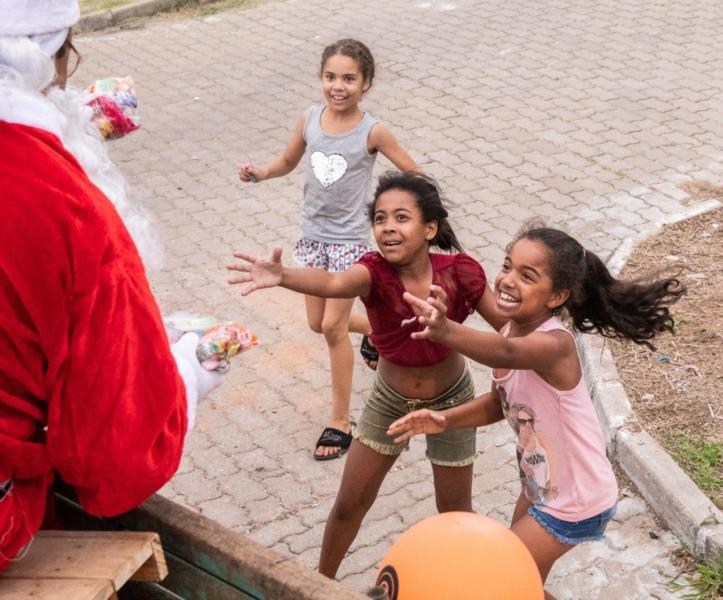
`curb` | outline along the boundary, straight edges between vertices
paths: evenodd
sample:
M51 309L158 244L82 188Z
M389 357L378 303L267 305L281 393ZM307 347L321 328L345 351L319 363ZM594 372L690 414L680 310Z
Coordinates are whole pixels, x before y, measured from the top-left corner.
M129 19L150 16L162 11L174 9L189 5L203 5L212 3L217 0L139 0L130 4L113 9L96 11L82 16L73 30L79 33L89 32L120 25L124 21Z
M667 453L641 426L634 413L629 399L621 382L610 350L600 336L579 334L576 339L585 377L602 427L610 458L616 462L637 487L643 497L665 524L696 557L710 563L716 563L723 554L723 514ZM634 237L626 239L606 263L613 275L618 275L637 243L661 230L663 225L672 224L720 208L723 204L716 200L709 200L650 227Z

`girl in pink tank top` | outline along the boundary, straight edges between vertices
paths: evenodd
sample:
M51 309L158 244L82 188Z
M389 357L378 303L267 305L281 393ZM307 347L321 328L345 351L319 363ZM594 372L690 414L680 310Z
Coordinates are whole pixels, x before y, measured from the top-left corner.
M508 321L499 334L477 331L447 318L447 299L443 290L433 285L426 301L405 292L404 298L420 313L425 330L413 334L414 338L432 340L493 368L493 383L491 391L465 404L442 411L423 409L406 415L391 425L387 433L401 444L417 433L438 433L450 429L483 426L505 418L517 436L516 450L521 487L510 528L523 540L534 557L544 582L554 562L579 542L601 539L607 524L614 515L618 491L595 410L584 381L573 335L555 316L565 310L575 331L596 332L606 337L630 340L653 348L650 340L663 331L673 331L673 320L668 307L686 290L675 277L648 282L615 280L601 260L568 235L552 228L538 227L523 231L509 246L502 268L495 281L496 310Z

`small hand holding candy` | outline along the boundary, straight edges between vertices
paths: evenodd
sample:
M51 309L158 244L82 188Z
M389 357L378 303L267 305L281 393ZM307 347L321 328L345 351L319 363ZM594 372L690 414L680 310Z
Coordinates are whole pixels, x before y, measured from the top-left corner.
M442 287L435 285L430 285L430 295L426 301L419 298L408 292L404 292L403 297L406 302L410 304L417 314L419 323L425 326L425 329L419 332L415 332L410 335L414 339L427 339L436 341L443 337L448 325L447 315L447 306L448 298Z
M239 170L239 176L240 180L246 183L250 182L255 183L261 181L266 178L266 174L264 170L256 167L250 162L245 165Z
M279 285L282 280L282 268L281 260L282 250L281 246L275 246L270 260L266 260L238 251L233 253L234 257L240 259L245 262L238 264L226 265L228 270L240 272L237 276L230 278L227 282L232 285L249 283L242 289L241 294L245 296L259 289L273 287Z

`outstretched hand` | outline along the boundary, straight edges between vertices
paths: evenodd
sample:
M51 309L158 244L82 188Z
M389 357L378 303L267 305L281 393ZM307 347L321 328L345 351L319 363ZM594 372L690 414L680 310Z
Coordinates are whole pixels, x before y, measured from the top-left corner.
M237 276L230 278L227 282L232 285L241 284L248 284L240 291L243 296L247 295L258 289L273 287L279 285L282 280L282 268L281 260L282 250L281 246L274 246L270 260L265 260L259 257L255 257L239 251L234 252L232 256L246 262L239 264L230 264L225 267L229 270L239 272Z
M442 287L435 285L430 285L430 295L425 301L408 292L404 292L403 297L418 313L418 322L426 327L423 331L411 333L412 339L428 339L434 341L440 339L446 331L448 321L446 316L448 298Z
M447 419L442 413L428 409L422 409L412 412L393 422L389 427L386 434L394 438L394 442L398 444L407 441L417 434L437 434L446 430L447 426Z

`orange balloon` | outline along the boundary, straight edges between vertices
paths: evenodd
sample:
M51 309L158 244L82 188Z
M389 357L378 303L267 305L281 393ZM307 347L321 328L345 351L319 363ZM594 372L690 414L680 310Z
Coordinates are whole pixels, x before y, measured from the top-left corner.
M543 585L536 564L523 542L508 528L490 518L468 512L447 512L428 518L414 525L395 542L381 563L376 585L386 588L389 600L544 600Z

